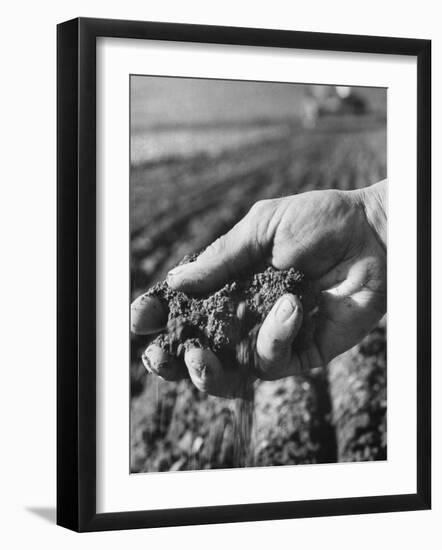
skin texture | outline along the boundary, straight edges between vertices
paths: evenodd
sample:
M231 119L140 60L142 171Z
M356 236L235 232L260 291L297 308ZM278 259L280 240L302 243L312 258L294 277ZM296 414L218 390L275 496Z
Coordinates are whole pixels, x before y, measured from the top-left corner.
M293 267L303 272L316 286L321 295L318 324L311 348L298 353L292 351L292 342L302 322L302 306L295 296L286 294L276 302L260 329L256 344L257 365L254 374L262 379L273 380L325 366L332 359L357 344L376 324L386 312L386 180L363 190L349 191L329 190L313 191L289 197L260 201L253 206L247 215L226 234L215 241L194 262L177 267L168 274L167 282L171 288L191 294L214 291L229 281L261 270L270 264L278 270ZM185 351L185 366L175 367L177 380L189 374L195 385L201 390L218 396L237 397L242 390L243 381L224 371L221 363L212 351L195 348ZM140 297L133 304L132 329L137 332L139 319L143 319L143 328L151 322L148 332L155 334L167 312L158 312L158 304ZM163 367L175 359L151 345L143 356L149 358L146 367L152 372L158 372L157 363Z

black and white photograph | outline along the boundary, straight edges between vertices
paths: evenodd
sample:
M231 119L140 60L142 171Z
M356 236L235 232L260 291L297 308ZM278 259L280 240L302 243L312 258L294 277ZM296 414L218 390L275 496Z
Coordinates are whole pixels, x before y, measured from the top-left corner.
M130 470L132 474L220 469L383 461L388 458L387 399L387 94L386 88L296 83L206 79L131 74L130 79L130 315L131 346L130 369Z
M437 549L441 528L442 401L436 389L442 387L442 286L442 248L436 238L442 234L442 184L441 127L442 35L435 1L397 5L375 0L366 6L345 0L298 3L235 1L106 2L101 0L4 4L2 126L5 135L2 162L2 359L1 548L28 549L42 541L46 550L94 549L218 550L246 546L258 550L289 544L310 550Z

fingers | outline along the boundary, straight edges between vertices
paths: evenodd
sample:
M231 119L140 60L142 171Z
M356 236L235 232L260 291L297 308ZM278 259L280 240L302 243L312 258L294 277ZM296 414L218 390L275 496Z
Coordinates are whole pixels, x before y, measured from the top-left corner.
M152 343L145 351L142 357L143 364L149 372L155 374L168 381L178 381L189 377L185 364L178 358L172 356L161 348L158 344Z
M240 369L225 369L216 355L209 349L205 349L194 347L190 347L185 354L185 362L189 372L191 380L200 391L208 393L215 396L228 398L241 397L245 396L246 387L244 376Z
M293 342L301 326L303 318L302 305L298 297L291 294L284 294L275 304L264 321L259 331L256 345L258 360L257 371L260 378L267 380L274 380L301 372L302 366L299 355L293 353L292 348Z
M246 387L245 380L239 369L226 370L215 354L209 349L190 347L185 353L184 362L180 359L171 355L162 349L158 344L152 343L143 354L142 361L148 372L156 375L168 381L178 381L190 377L194 385L201 391L215 396L229 398L240 397L246 397Z
M256 226L250 222L250 217L246 216L226 234L215 241L193 262L179 266L170 271L167 278L167 282L172 289L195 294L200 294L216 290L227 282L252 269L259 261L261 257L261 253L256 236Z
M141 335L154 334L162 330L167 325L168 313L167 308L163 301L157 297L144 294L138 297L131 305L131 331L135 334Z

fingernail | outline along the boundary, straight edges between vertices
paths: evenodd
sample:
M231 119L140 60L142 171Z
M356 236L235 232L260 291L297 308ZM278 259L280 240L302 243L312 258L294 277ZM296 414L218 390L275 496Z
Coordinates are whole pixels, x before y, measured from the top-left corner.
M186 271L188 267L188 264L184 264L186 265L181 265L176 267L169 271L167 275L167 279L168 281L180 275Z
M296 307L293 303L291 299L286 297L283 297L277 306L275 313L276 319L281 322L285 322L291 317L294 312Z

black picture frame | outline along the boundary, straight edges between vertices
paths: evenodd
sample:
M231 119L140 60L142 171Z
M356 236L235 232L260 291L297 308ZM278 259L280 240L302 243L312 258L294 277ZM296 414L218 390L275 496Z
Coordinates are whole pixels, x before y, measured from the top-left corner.
M431 503L431 279L431 171L431 40L331 34L262 29L81 18L57 25L57 174L58 186L57 209L58 238L57 245L57 314L58 318L57 355L57 524L76 531L92 531L326 516L430 509ZM234 505L110 513L96 513L96 240L96 140L96 37L109 37L287 48L415 56L417 60L417 327L417 493L367 497Z

